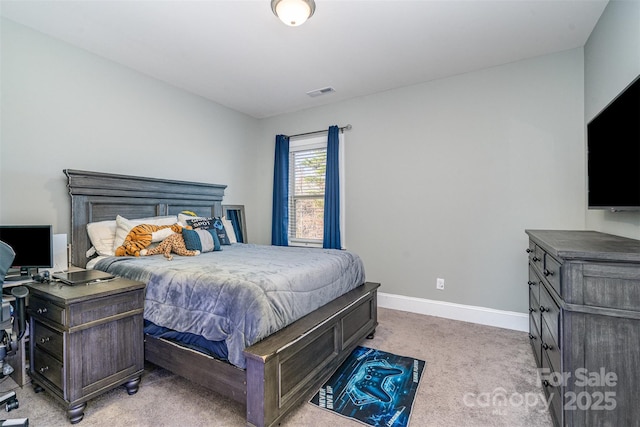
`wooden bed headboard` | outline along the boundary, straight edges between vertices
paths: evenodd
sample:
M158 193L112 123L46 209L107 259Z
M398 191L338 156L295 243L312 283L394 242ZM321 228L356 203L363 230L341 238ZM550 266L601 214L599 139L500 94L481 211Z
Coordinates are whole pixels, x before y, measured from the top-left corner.
M65 169L64 172L68 178L68 187L71 198L71 265L85 268L87 261L86 252L92 246L85 227L90 222L114 220L118 214L129 219L167 215L176 215L184 210L190 210L201 216L223 216L222 201L226 185L212 184L113 174L106 173Z

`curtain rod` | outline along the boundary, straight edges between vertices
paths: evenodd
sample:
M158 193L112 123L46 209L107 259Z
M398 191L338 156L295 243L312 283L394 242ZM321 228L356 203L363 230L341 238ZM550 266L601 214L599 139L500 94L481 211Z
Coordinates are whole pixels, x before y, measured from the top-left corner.
M327 133L328 129L326 130L321 130L303 133L292 135L288 135L286 136L290 138L297 137L311 135L321 133ZM353 129L351 124L346 124L348 125L339 128L340 132L344 132L344 130L349 130Z

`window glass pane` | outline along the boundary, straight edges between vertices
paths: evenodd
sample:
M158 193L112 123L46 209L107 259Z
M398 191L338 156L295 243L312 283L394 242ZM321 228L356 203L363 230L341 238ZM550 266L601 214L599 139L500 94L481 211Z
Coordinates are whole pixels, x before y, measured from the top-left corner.
M289 233L290 239L323 240L324 197L326 166L326 148L295 151L290 152L290 198Z
M317 150L308 150L293 153L294 161L294 196L307 195L324 195L326 167L326 149L321 149Z
M300 239L323 239L323 225L324 203L324 198L303 198L295 200L295 233L293 237Z

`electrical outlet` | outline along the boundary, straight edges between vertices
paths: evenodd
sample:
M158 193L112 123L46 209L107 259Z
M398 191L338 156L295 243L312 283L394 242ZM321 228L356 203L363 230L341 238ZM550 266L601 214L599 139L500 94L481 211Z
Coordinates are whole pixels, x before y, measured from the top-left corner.
M444 290L445 282L446 281L442 278L437 278L436 284L436 288L439 290Z

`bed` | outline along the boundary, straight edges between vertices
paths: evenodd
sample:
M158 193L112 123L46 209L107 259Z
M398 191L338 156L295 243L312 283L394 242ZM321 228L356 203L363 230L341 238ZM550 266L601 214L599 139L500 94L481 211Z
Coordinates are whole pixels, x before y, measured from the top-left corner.
M242 352L241 363L231 363L166 339L145 334L145 360L242 403L246 406L246 424L256 426L270 426L279 423L291 409L314 394L364 338L372 336L377 325L377 290L379 283L361 283L344 293L332 295L328 302L245 348ZM86 224L113 219L120 215L130 219L178 214L186 209L202 216L222 216L222 202L226 186L222 185L102 173L67 169L68 186L71 199L71 264L81 267L87 267L87 253L92 246ZM102 270L109 263L96 263ZM227 250L224 255L233 255L233 251ZM255 245L240 245L250 249ZM165 265L180 265L167 261Z

